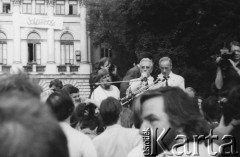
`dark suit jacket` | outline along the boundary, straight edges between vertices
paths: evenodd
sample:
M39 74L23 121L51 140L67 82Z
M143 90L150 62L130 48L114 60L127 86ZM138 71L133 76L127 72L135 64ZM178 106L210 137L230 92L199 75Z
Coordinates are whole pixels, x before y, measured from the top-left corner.
M139 78L141 75L140 69L137 65L127 71L126 75L124 76L123 81L127 81L128 81L132 79ZM120 89L120 96L121 98L125 96L126 95L126 91L129 86L129 83L127 82L126 83L124 82L122 84L121 82Z

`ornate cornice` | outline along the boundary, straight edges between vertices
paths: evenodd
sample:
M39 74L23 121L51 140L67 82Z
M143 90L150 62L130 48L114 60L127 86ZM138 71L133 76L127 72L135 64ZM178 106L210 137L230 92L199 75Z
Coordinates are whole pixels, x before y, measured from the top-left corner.
M21 0L11 0L14 6L15 5L20 5L21 4Z

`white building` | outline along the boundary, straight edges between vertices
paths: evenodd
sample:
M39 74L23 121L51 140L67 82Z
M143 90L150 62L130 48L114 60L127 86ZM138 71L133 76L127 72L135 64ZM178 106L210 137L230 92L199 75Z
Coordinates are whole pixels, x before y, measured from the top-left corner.
M59 78L65 84L71 83L80 89L81 95L87 97L89 94L89 86L88 81L91 68L90 59L91 61L89 41L86 29L86 8L83 0L1 0L0 3L0 73L15 71L18 69L23 69L29 73L33 77L40 78L40 84L44 90L47 89L50 81L55 78Z

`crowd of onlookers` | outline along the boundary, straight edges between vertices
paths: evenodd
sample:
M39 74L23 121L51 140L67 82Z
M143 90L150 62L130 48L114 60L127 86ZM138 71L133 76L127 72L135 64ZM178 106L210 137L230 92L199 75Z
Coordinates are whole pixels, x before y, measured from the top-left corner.
M61 80L55 78L50 82L48 90L43 91L38 84L38 80L31 78L26 74L22 73L16 74L5 74L0 77L0 156L5 157L118 157L138 157L146 155L162 157L167 156L171 156L170 153L174 156L210 156L216 152L215 156L236 156L240 150L240 139L239 135L240 127L240 84L235 86L230 89L224 99L214 96L209 97L205 99L197 97L196 92L192 87L184 88L184 79L180 76L172 73L172 60L168 57L164 57L159 60L159 64L161 71L156 82L153 81L151 75L153 65L151 56L146 54L139 57L139 63L128 72L121 83L116 68L107 57L100 60L98 68L90 75L91 96L83 101L78 88L70 84L63 84ZM195 140L196 135L208 137L212 130L213 135L218 136L218 139L212 140L209 144L206 140L198 141L198 147L199 153L189 153L185 152L186 145L190 150L194 149ZM148 147L148 154L145 154L146 141L145 132L148 128L152 129L151 133L159 137L164 147L152 140L151 147ZM126 105L123 105L119 95L135 98ZM187 138L187 142L180 141L175 138L179 135L183 135ZM216 88L219 88L218 83L218 77L215 82ZM144 92L135 94L139 90ZM117 81L117 86L112 84Z

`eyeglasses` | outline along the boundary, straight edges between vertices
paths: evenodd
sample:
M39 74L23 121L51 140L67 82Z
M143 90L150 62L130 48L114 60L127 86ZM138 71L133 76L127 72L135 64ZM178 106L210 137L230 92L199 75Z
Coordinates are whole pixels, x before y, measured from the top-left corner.
M151 67L147 66L141 66L141 69L149 69Z

